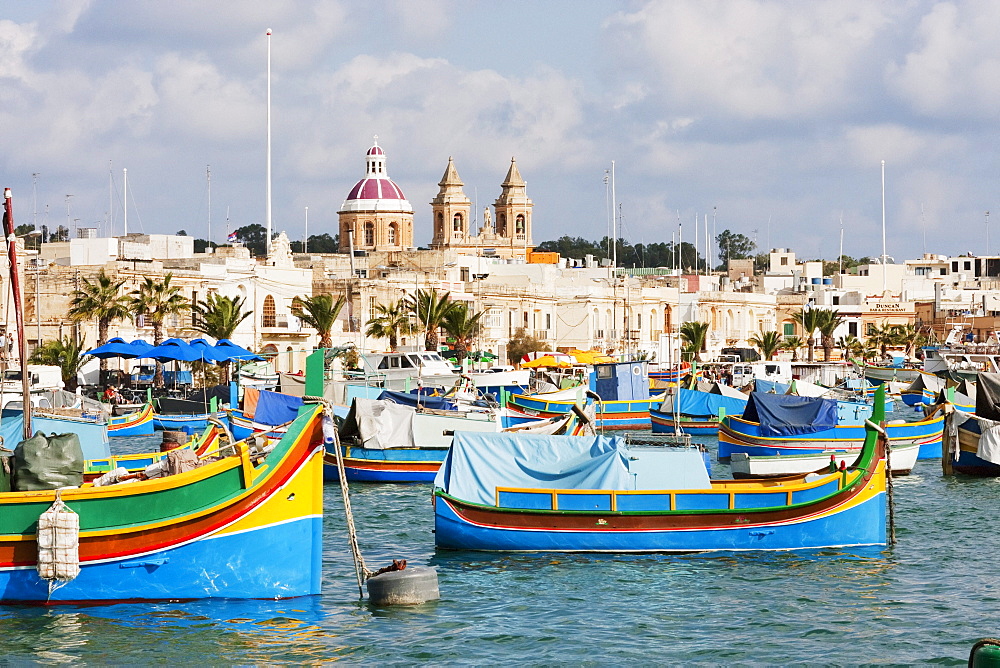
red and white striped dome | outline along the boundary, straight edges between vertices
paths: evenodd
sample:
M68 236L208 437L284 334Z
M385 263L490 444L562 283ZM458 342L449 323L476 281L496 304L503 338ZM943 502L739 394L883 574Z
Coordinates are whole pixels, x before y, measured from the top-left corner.
M377 145L377 136L375 143L366 153L366 175L351 190L341 206L341 212L384 211L413 213L413 209L399 187L388 177L385 166L385 155L382 148Z

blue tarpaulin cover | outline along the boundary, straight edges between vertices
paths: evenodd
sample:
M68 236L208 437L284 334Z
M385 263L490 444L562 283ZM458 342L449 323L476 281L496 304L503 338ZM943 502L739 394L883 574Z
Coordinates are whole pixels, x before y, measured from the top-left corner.
M622 437L551 436L532 434L481 433L457 431L447 456L435 479L435 486L464 501L492 506L496 504L496 488L606 490L660 489L702 489L710 486L704 463L695 449L684 449L674 452L663 451L633 458ZM644 475L641 470L631 470L632 466L655 468Z
M444 397L428 396L424 394L401 392L385 390L378 396L378 400L390 401L394 403L415 407L421 407L438 410L455 410L456 406L454 402Z
M304 403L302 397L298 397L270 391L260 391L254 414L254 421L263 424L275 426L288 423L296 418L298 414L298 410Z
M837 401L831 399L752 392L743 415L744 420L759 423L761 436L783 436L813 433L835 427L838 421Z
M694 417L713 417L718 415L720 408L725 409L726 415L741 415L747 403L747 398L730 397L711 393L680 388L678 392L678 399L676 403L679 408L679 415ZM674 414L674 391L670 389L659 411Z
M754 392L764 392L780 394L784 394L790 390L790 384L783 383L761 379L754 379Z

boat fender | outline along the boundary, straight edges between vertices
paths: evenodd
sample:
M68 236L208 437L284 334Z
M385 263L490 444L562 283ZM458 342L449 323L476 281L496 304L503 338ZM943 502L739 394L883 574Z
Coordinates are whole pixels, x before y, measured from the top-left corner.
M424 566L407 567L404 559L400 562L394 561L392 566L382 569L367 579L367 585L370 603L374 605L417 605L440 598L436 568Z
M38 548L37 570L39 577L49 582L49 596L58 587L74 579L80 573L79 556L79 516L66 505L61 498L60 491L56 491L56 501L38 518L36 539Z

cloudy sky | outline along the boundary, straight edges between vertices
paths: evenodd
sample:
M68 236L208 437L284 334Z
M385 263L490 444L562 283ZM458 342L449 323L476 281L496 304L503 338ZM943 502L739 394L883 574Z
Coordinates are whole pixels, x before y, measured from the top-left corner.
M514 155L534 205L534 241L569 235L598 240L609 230L605 172L614 160L622 236L633 242L669 241L680 219L689 240L696 215L756 239L760 248L786 246L806 257L836 257L843 220L845 253L855 256L881 253L881 161L885 161L888 253L899 261L926 252L983 254L1000 248L1000 46L1000 3L844 0L830 2L658 1L288 0L225 2L67 1L4 2L0 26L0 172L14 192L17 223L37 221L93 227L122 226L122 168L128 168L130 231L208 233L220 242L229 228L264 222L266 30L272 28L273 228L301 238L307 206L310 233L336 232L336 211L364 168L364 154L376 134L387 155L387 170L415 207L417 244L430 241L430 201L451 155L479 211L494 200ZM211 207L205 171L211 165Z

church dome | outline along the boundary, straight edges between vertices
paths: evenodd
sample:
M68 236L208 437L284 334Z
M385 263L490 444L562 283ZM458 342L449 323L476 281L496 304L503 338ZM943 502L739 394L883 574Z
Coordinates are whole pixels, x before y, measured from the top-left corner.
M401 190L388 176L385 166L385 155L382 148L377 145L377 136L375 143L366 153L366 172L364 177L354 185L341 206L341 213L368 211L379 211L412 213L413 209Z

